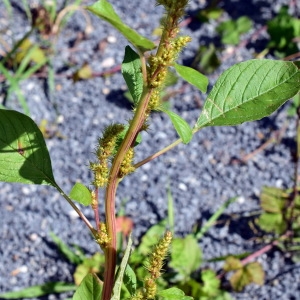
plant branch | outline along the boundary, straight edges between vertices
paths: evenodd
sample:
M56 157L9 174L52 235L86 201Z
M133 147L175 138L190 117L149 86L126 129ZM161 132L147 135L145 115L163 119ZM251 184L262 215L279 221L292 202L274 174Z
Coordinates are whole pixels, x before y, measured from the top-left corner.
M78 208L73 202L67 194L54 182L53 185L59 192L67 201L76 212L83 221L87 226L90 230L93 235L95 234L95 230L91 224L87 219L83 213Z
M134 169L135 167L136 169L149 162L154 159L170 150L181 143L183 142L181 141L183 140L179 139L174 142L161 150L151 155L143 160L139 162L134 165Z
M134 168L138 168L154 159L167 152L181 143L182 143L182 139L179 139L177 140L171 144L167 146L159 151L149 156L143 160L139 162L134 165ZM196 128L191 132L194 134L200 130L200 128Z
M109 300L111 296L114 281L114 277L116 265L116 230L115 207L115 200L116 192L119 180L118 176L121 164L122 163L127 152L135 140L145 120L145 114L150 98L152 90L144 86L144 91L128 130L113 161L110 171L108 184L106 189L105 202L106 224L108 237L111 239L110 243L105 250L105 266L104 283L102 295L102 300Z

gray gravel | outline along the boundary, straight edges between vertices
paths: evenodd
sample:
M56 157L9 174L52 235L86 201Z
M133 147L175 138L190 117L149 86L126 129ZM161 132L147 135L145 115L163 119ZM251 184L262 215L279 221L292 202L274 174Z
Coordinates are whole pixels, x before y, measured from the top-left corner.
M147 229L167 216L167 187L170 183L175 207L176 233L182 235L190 232L195 224L203 224L229 197L238 196L238 200L226 210L227 217L234 212L247 217L251 212L259 209L258 197L262 186L292 187L293 167L291 160L291 147L295 132L295 122L291 118L287 123L286 112L288 104L268 118L236 127L206 128L197 134L189 145L181 145L143 167L122 182L118 191L117 209L126 198L125 210L127 215L134 220L134 236L136 241ZM59 194L50 187L0 183L0 234L1 238L0 293L52 281L72 282L73 267L59 254L48 233L52 231L67 243L79 245L88 254L92 254L98 250L88 231ZM93 160L92 152L103 128L114 121L125 122L131 117L130 106L121 94L126 86L119 72L108 78L98 78L74 84L70 79L57 76L55 83L57 88L51 102L46 97L42 80L35 78L23 82L22 89L30 107L31 116L38 125L44 119L54 123L59 115L58 131L66 137L62 139L55 137L47 141L56 180L67 193L77 180L89 185L91 175L87 167L89 160ZM58 73L70 60L78 65L88 61L95 72L103 71L121 63L126 42L113 28L92 16L93 31L85 40L78 44L76 51L69 51L70 46L76 38L77 33L85 30L85 20L81 14L76 12L58 39L54 65ZM259 258L266 272L266 284L262 287L250 285L241 293L232 293L235 299L300 299L300 264L291 264L282 252L274 251ZM231 226L224 225L212 228L200 242L206 259L229 254L235 254L260 249L253 240L249 227L242 221L232 221ZM124 21L146 36L150 36L159 21L161 9L145 1L112 1L111 2ZM253 1L220 1L230 16L234 18L246 14L255 21L254 28L242 38L247 39L269 19L282 5L291 2L277 0ZM137 149L136 162L169 144L176 139L176 134L165 114L154 113L149 133L143 135L143 142ZM184 94L176 96L171 100L171 107L193 125L200 113L196 98L203 104L205 97L192 87L187 87ZM229 56L230 46L220 53L220 58L228 57L210 78L211 86L224 70L235 63L252 58L255 52L264 49L266 35L262 35L257 41L250 43L250 47L241 47ZM184 27L183 32L192 36L193 40L184 52L182 58L187 61L192 59L203 38L214 41L216 23L211 22L196 29L192 26ZM0 7L0 30L9 27L4 37L10 44L13 38L20 38L29 27L24 16L15 8L13 22L8 20L2 1ZM234 159L253 151L269 137L275 129L279 129L287 125L284 137L286 142L270 146L266 151L260 153L243 165L233 163ZM189 14L193 15L206 1L190 1ZM98 43L109 36L111 41L103 51L94 52ZM70 294L46 296L41 299L66 299ZM11 108L18 109L17 99L13 99L7 104ZM85 215L92 220L93 215L90 209L83 208ZM71 67L65 71L71 75L75 68ZM180 81L175 88L183 86ZM83 1L88 5L94 1Z

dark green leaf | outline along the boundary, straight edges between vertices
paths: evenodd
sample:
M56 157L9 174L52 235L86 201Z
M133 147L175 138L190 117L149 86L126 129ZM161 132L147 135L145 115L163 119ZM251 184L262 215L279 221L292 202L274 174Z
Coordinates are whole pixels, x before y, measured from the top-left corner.
M252 60L239 63L230 68L223 73L218 80L208 96L201 114L196 125L197 129L208 126L236 125L248 121L258 120L269 115L273 112L289 99L299 92L300 86L300 73L296 64L292 62L265 60Z
M80 285L73 296L72 300L81 300L85 299L92 300L99 300L101 297L102 287L100 282L98 278L95 274L89 273L88 273L82 281Z
M128 46L126 46L124 59L122 65L122 73L133 99L134 104L137 105L143 91L143 77L141 67L142 69L140 58L138 54Z
M55 186L55 181L53 176L50 157L42 134L36 124L27 116L15 111L7 110L0 110L0 181L11 182L16 182L34 184L45 184Z
M84 185L80 183L75 183L70 193L70 198L78 202L83 205L87 206L91 204L92 200L91 193L88 188Z
M0 298L3 299L11 299L30 298L34 298L39 297L50 294L56 293L60 293L77 290L76 289L76 285L62 282L50 282L52 283L47 283L43 285L29 287L22 290L4 293L0 294Z
M116 13L110 3L105 0L99 0L92 5L87 7L87 9L99 17L110 23L113 26L134 46L138 49L143 52L154 49L156 47L154 43L146 38L140 35L134 30L125 24L123 22L120 18Z
M207 77L196 70L192 68L180 65L176 63L175 62L174 66L177 72L183 79L191 84L197 88L204 93L206 93L208 84L208 79Z
M166 113L169 117L170 118L175 129L179 136L182 140L184 144L186 144L190 142L193 136L193 134L192 130L189 125L185 120L175 113L169 110L162 109L162 111Z
M124 284L131 295L132 295L135 293L137 286L137 280L136 275L132 268L131 268L129 264L127 264L124 276Z
M192 65L196 68L201 72L205 74L211 74L220 65L220 61L217 55L217 50L214 44L210 43L209 46L200 46Z

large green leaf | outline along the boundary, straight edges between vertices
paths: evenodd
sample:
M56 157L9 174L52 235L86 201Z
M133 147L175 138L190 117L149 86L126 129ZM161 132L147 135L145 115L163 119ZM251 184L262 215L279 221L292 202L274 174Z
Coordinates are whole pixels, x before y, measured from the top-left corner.
M135 106L137 104L143 91L143 77L141 67L142 69L142 67L139 55L133 50L132 50L130 46L126 46L125 49L125 54L124 59L122 65L122 73L134 102Z
M99 17L110 23L113 26L134 46L138 49L143 52L154 49L156 47L154 43L146 38L137 33L137 32L125 24L123 22L114 10L111 4L105 0L99 0L92 5L87 7L87 9Z
M217 81L207 98L200 116L195 127L199 129L206 126L231 125L236 125L248 121L257 120L269 115L282 105L285 102L299 92L300 88L300 72L296 64L292 62L265 60L256 60L256 59L236 64L224 72Z
M99 280L95 274L89 273L88 273L82 281L80 285L73 296L72 300L81 300L85 299L92 300L97 300L101 299L102 287Z
M55 181L53 176L50 157L42 134L36 124L27 116L18 112L10 110L0 110L0 181L11 182L16 182L32 184L46 184L56 186Z

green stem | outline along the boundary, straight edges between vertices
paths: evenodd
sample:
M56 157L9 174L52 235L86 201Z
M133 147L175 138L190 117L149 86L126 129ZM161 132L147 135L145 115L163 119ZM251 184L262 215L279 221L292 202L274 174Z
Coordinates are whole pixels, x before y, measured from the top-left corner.
M179 139L174 142L161 150L153 154L141 161L135 164L134 167L136 169L149 162L154 159L170 150L181 143L182 141L183 140Z
M170 150L181 143L182 143L182 139L179 139L177 140L171 144L167 146L159 151L153 154L141 161L135 164L134 167L136 169L149 162L154 159ZM196 128L191 132L194 134L200 130L202 128Z
M116 230L115 207L115 200L116 192L119 180L118 175L120 167L128 150L134 142L146 118L145 113L147 109L152 90L145 87L142 96L128 130L113 161L110 171L108 184L106 189L105 202L106 226L108 235L110 239L110 243L105 250L105 264L104 283L102 295L102 300L110 300L113 288L116 263Z
M67 194L65 194L63 190L54 182L52 184L67 201L76 212L83 221L87 226L90 230L93 235L96 233L95 229L93 227L90 222L89 222L85 216L77 207L69 197Z

